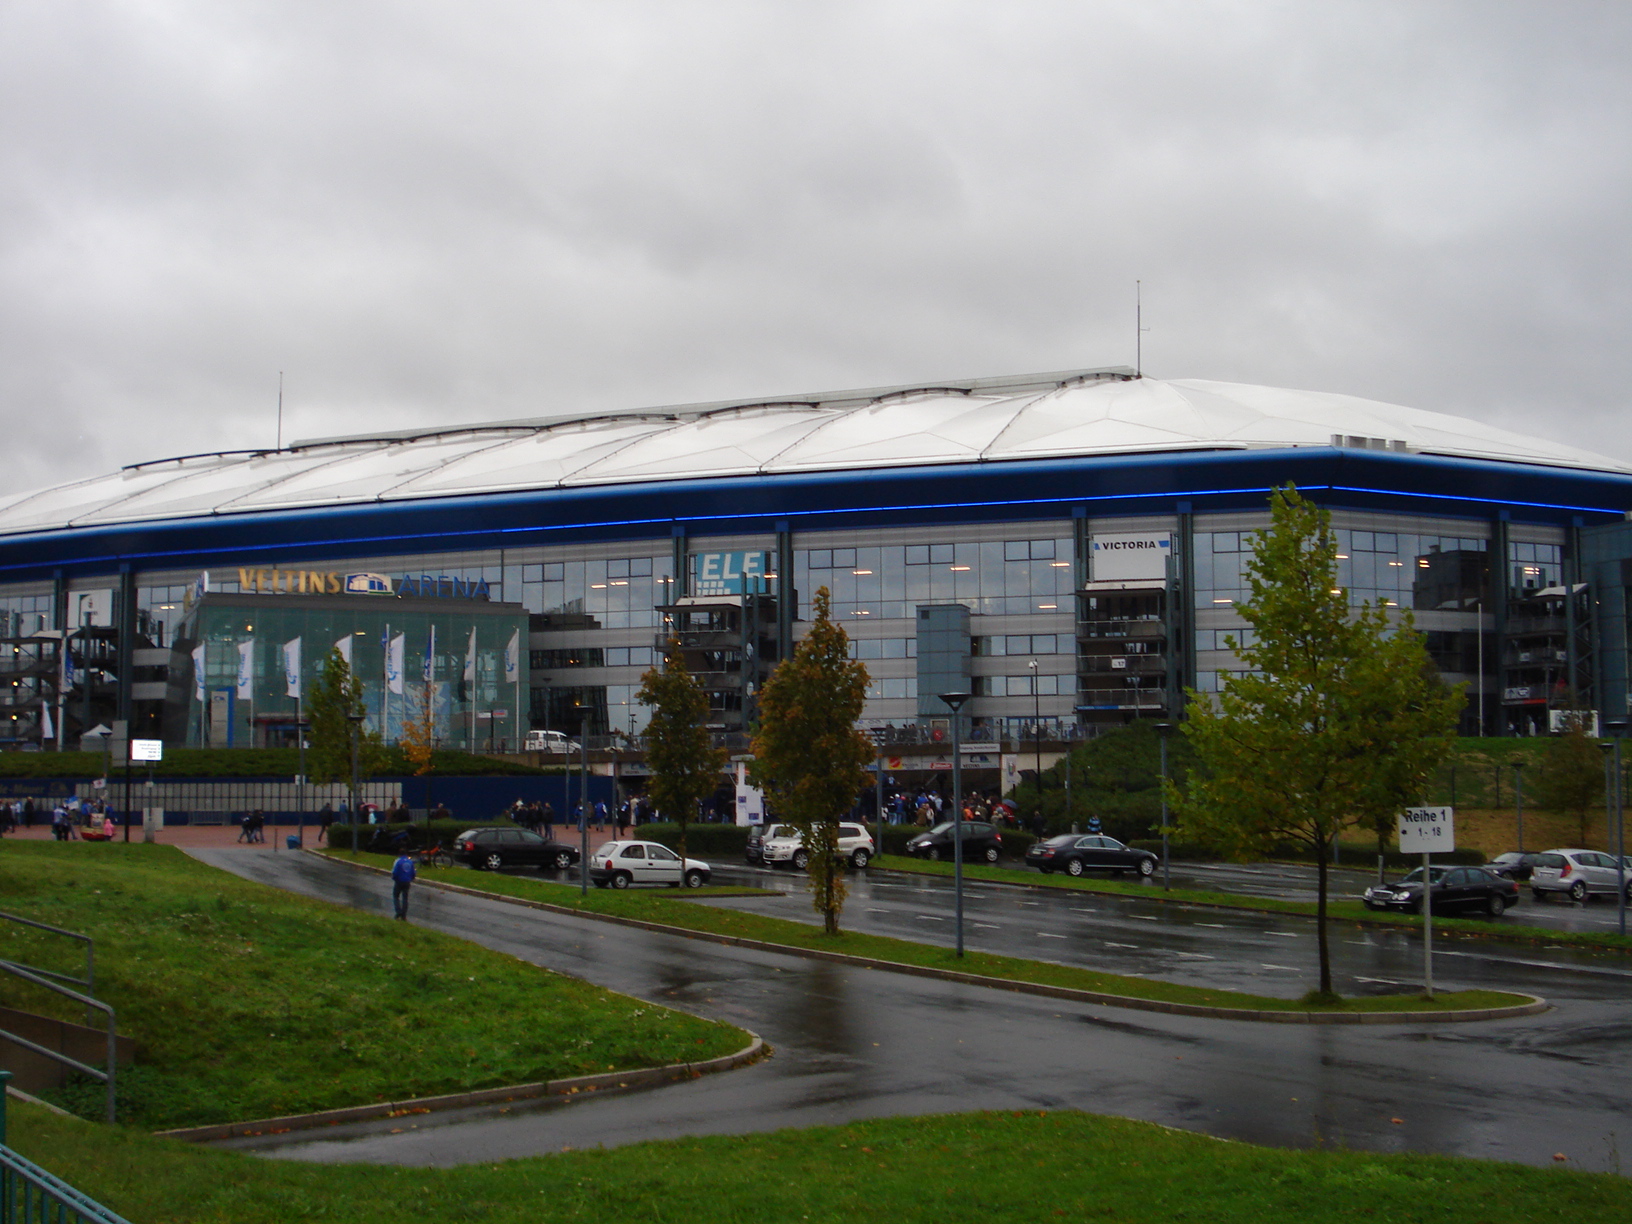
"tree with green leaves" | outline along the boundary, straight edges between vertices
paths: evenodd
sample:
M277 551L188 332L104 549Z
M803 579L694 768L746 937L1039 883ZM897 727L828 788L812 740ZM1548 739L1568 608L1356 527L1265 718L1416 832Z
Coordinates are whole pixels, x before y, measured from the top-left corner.
M650 771L649 794L658 812L676 822L683 875L688 825L701 803L716 790L728 753L713 747L707 725L709 709L708 694L688 670L677 639L669 638L662 667L647 670L636 698L652 710L644 733L647 743L647 763Z
M1242 671L1222 674L1217 702L1191 690L1184 732L1194 748L1198 767L1171 793L1182 836L1236 853L1263 853L1279 842L1298 841L1313 849L1318 866L1317 930L1321 1000L1333 998L1327 931L1328 865L1334 843L1345 826L1373 824L1419 798L1435 766L1450 750L1463 693L1439 680L1409 613L1367 603L1354 610L1337 580L1337 546L1328 513L1306 501L1290 485L1271 495L1272 526L1255 534L1245 575L1250 595L1235 608L1253 630L1249 645L1227 642L1241 660Z
M753 774L779 819L797 827L810 857L809 876L815 910L823 916L825 933L836 936L845 895L844 862L837 850L838 827L870 780L867 768L876 753L871 739L857 729L869 680L865 665L850 658L847 633L831 619L831 594L825 586L814 595L812 626L789 658L779 663L761 690L759 723L753 739Z
M307 694L305 707L311 731L308 766L313 782L331 783L350 779L352 769L352 738L354 725L358 736L357 753L359 778L369 776L379 764L383 751L378 735L366 730L360 720L366 715L363 681L354 674L339 649L331 649L317 678Z
M1572 815L1579 823L1581 844L1586 844L1589 812L1603 800L1605 789L1605 769L1598 741L1588 734L1590 717L1583 711L1571 710L1564 720L1564 733L1549 739L1534 774L1534 795L1539 807Z

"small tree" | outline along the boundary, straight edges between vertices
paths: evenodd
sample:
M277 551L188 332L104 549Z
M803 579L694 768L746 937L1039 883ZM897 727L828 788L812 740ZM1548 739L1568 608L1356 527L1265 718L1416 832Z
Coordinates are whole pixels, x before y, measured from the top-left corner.
M1566 717L1564 733L1549 740L1534 775L1535 797L1540 807L1572 815L1578 822L1582 844L1587 840L1588 813L1603 799L1605 770L1597 741L1588 735L1588 718L1584 712L1572 712L1573 716Z
M831 620L829 590L823 586L814 596L812 627L789 658L779 663L760 692L760 721L753 742L755 781L764 788L779 818L798 827L810 859L810 881L815 909L823 915L825 932L836 936L845 895L842 860L837 852L838 824L869 780L865 767L874 759L874 744L854 726L863 708L868 677L864 664L850 659L847 634Z
M354 719L366 714L362 680L356 677L338 649L331 649L307 697L306 705L311 733L308 766L312 779L321 784L350 779L352 768L352 742ZM359 722L356 726L358 777L368 777L378 766L383 750L377 733L365 731Z
M409 715L405 718L400 739L402 753L412 767L415 776L423 776L432 773L436 734L436 727L433 684L427 680L420 688L409 691ZM428 826L433 805L431 801L431 788L428 780L426 790L426 821Z
M1185 729L1201 767L1171 793L1184 836L1240 851L1263 852L1278 841L1295 840L1312 848L1318 864L1317 932L1321 999L1333 997L1326 923L1329 860L1333 843L1347 824L1376 821L1417 798L1438 761L1449 751L1462 695L1438 680L1408 611L1395 624L1384 607L1349 608L1347 592L1337 586L1337 548L1328 513L1304 501L1290 485L1271 496L1272 526L1256 535L1246 575L1251 597L1236 607L1254 631L1253 645L1242 647L1230 639L1246 670L1225 674L1216 707L1202 694L1191 692Z
M663 666L646 671L636 698L653 711L646 729L648 767L651 772L648 791L658 811L676 821L683 879L688 824L701 802L715 791L728 754L712 746L706 720L710 709L706 692L688 670L677 639L669 639Z

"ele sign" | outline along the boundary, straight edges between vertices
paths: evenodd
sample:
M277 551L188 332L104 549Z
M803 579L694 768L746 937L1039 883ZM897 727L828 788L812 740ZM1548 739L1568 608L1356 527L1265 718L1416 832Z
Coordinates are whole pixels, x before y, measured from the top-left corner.
M1434 853L1455 850L1453 809L1449 807L1419 807L1405 809L1396 817L1400 853Z

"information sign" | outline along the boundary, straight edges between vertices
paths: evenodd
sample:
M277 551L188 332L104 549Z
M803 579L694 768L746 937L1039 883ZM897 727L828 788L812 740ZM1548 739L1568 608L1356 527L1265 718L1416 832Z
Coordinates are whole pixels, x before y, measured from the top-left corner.
M130 755L129 759L133 762L158 762L163 760L163 740L133 739L130 743Z
M1453 811L1452 807L1418 807L1405 809L1397 816L1399 848L1401 853L1436 853L1455 850Z

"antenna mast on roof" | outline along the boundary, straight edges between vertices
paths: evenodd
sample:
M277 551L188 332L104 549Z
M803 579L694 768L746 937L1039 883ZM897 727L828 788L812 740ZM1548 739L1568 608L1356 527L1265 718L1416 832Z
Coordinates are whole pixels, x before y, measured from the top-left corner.
M276 449L281 451L281 439L283 408L283 371L279 372L279 385L277 411L277 424Z
M1142 282L1136 279L1136 360L1135 365L1136 377L1142 377L1142 335L1147 329L1142 328Z

